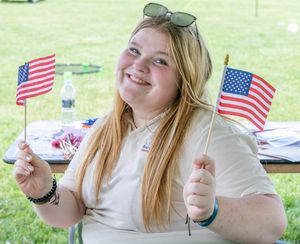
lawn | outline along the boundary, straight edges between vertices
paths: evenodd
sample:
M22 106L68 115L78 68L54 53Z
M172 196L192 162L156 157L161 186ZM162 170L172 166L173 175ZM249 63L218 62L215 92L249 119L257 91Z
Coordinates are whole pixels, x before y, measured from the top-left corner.
M94 0L81 1L77 0L47 0L32 4L22 1L0 1L0 144L1 157L17 135L23 130L24 109L15 105L17 68L26 61L55 53L57 63L89 63L103 66L103 74L74 76L73 80L78 92L76 103L77 115L81 119L101 116L109 110L114 89L114 78L115 66L119 54L126 45L131 30L142 17L142 8L149 1L133 0L118 0L114 1ZM278 121L283 120L300 121L299 101L300 83L300 50L299 46L300 32L288 32L289 23L300 25L300 0L278 1L270 0L258 1L258 16L255 16L255 1L217 0L213 1L205 0L165 0L161 2L174 11L186 11L198 17L197 24L204 36L212 55L214 67L213 75L209 84L212 101L216 97L225 55L230 54L229 66L250 71L263 77L276 87L277 91L268 120ZM12 167L0 162L0 243L67 243L67 230L50 227L42 223L34 213L30 204L17 188L11 173ZM300 243L300 174L272 174L271 177L279 194L282 196L288 217L289 226L282 239L295 243ZM61 76L56 76L55 85L52 92L43 96L28 100L28 121L60 118L60 100L59 93L63 80Z

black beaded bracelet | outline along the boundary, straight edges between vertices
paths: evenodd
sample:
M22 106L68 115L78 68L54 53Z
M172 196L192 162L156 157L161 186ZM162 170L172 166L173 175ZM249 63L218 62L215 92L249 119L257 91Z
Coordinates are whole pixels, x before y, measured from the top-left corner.
M52 189L44 196L40 198L37 198L37 199L27 196L27 199L35 204L40 205L42 205L46 203L50 202L50 200L55 193L56 192L57 184L55 179L53 177L53 180Z

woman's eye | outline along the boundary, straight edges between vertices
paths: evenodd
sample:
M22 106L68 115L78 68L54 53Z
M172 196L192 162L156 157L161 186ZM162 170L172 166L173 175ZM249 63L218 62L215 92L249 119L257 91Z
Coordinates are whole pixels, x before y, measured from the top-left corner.
M130 53L135 55L140 54L139 50L135 48L131 47L129 48L128 49Z
M168 64L164 59L158 58L159 59L154 59L154 61L156 64L163 65L168 65Z

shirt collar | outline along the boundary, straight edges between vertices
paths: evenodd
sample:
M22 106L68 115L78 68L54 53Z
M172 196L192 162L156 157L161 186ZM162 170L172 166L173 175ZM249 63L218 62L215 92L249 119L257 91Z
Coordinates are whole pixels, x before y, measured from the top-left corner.
M137 128L136 127L134 123L133 118L130 114L128 117L129 127L129 132L132 132L137 133L141 132L145 130L149 130L152 134L158 126L163 117L168 113L170 109L168 109L164 111L160 113L160 114L148 121L143 125Z

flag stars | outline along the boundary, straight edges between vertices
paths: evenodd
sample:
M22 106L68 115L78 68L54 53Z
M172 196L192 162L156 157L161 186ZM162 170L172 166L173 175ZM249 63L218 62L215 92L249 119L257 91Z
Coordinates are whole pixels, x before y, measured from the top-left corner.
M252 74L248 72L242 72L238 70L227 68L223 87L223 91L229 93L230 93L247 96L249 92L250 87L252 78Z
M25 64L19 67L18 78L18 85L19 85L24 82L28 80L28 75L29 65L30 64L26 63Z

